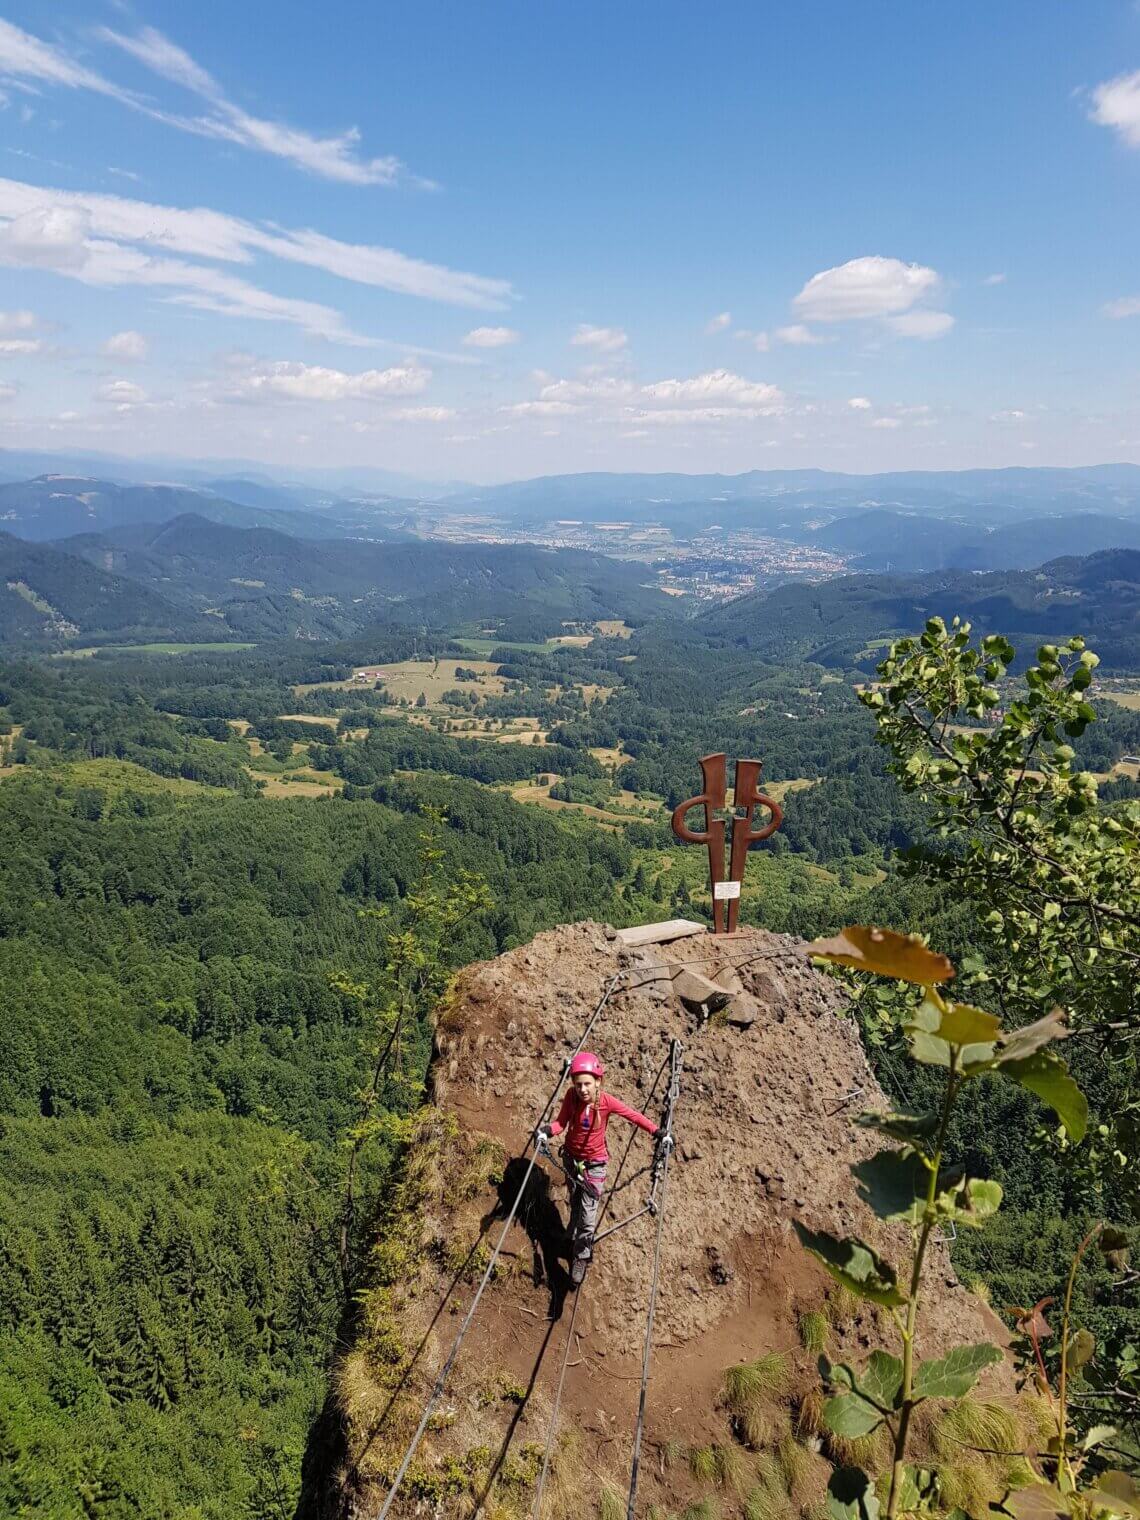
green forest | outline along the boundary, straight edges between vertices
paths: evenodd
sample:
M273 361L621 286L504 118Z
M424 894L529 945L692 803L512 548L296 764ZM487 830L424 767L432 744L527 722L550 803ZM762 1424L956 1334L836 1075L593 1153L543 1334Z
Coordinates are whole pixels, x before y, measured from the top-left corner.
M1018 1025L1060 1000L1080 1013L1068 1060L1090 1099L1092 1143L1066 1151L1025 1092L977 1086L954 1118L953 1158L1002 1182L1007 1204L995 1229L954 1247L959 1274L988 1283L994 1305L1029 1304L1056 1291L1078 1238L1094 1217L1132 1225L1136 1200L1136 898L1135 829L1140 710L1097 690L1080 653L990 652L984 678L952 636L890 654L881 685L860 669L776 659L691 622L573 645L491 646L488 676L450 632L167 654L105 649L87 658L5 658L0 671L0 1514L207 1520L294 1515L305 1454L376 1201L400 1174L405 1117L422 1101L434 992L450 971L579 917L628 925L681 912L707 918L698 853L672 851L667 809L699 788L697 756L715 750L764 758L764 782L783 789L784 828L751 862L744 920L809 937L860 922L920 933L962 965L966 993ZM367 1147L354 1140L376 1050L366 988L383 987L424 902L425 847L435 893L475 882L470 910L431 946L432 971L412 1003L402 1080L380 1081ZM1140 1405L1140 1289L1094 1273L1081 1283L1081 1309L1103 1346L1088 1391L1122 1389L1125 1417ZM1076 887L1007 870L1003 918L980 849L1007 807L1030 812L1065 857ZM883 1086L902 1099L898 1010L890 990L853 980L854 1008ZM468 659L456 700L414 701L351 674L363 662L429 678L443 659ZM917 702L942 702L941 753L906 718ZM1124 920L1107 933L1086 904L1117 904ZM993 777L1016 773L1021 744L1021 792L995 795ZM360 1160L357 1207L345 1203L349 1155Z

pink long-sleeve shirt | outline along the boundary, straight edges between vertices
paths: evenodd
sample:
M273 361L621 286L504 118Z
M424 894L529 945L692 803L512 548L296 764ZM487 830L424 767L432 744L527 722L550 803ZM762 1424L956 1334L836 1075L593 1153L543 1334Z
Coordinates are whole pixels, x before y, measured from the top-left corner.
M556 1136L566 1131L565 1149L573 1158L586 1162L604 1162L609 1159L605 1136L608 1117L613 1113L654 1135L660 1126L610 1093L602 1091L594 1102L586 1104L571 1087L564 1096L557 1117L550 1126L552 1134Z

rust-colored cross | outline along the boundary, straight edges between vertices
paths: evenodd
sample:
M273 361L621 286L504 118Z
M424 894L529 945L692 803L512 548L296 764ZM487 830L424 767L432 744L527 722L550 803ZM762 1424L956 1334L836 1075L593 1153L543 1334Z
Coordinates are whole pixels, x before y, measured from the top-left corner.
M732 842L728 879L724 877L725 819L713 815L726 809L726 754L720 753L702 757L700 763L704 784L703 792L680 803L672 813L672 830L680 840L707 845L713 904L713 933L734 933L737 927L740 894L749 848L753 843L767 839L779 828L783 816L780 804L758 790L762 762L754 760L737 760L733 798ZM699 806L704 806L705 826L703 833L688 828L685 821L687 810ZM770 810L770 819L758 828L753 828L753 813L758 806ZM726 928L725 903L728 907Z

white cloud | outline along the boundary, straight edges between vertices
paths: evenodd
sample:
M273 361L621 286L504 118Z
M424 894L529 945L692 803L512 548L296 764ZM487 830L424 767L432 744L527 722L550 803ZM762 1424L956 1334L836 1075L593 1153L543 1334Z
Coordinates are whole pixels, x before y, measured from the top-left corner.
M668 379L640 387L640 395L649 400L700 405L719 401L753 410L760 414L774 414L783 408L784 394L777 386L750 381L729 371L719 369L684 380Z
M515 344L520 340L520 332L508 327L482 326L474 329L466 334L462 341L467 346L489 349L499 348Z
M793 324L777 328L774 335L779 342L791 346L814 346L826 341L813 332L810 328L803 324Z
M599 401L621 399L632 395L636 388L632 382L615 377L602 376L583 380L560 380L545 384L540 391L540 399L559 401L581 401L592 400Z
M1089 116L1096 123L1114 129L1128 146L1140 148L1140 70L1120 75L1097 86L1093 92L1093 107Z
M544 417L573 415L581 409L572 403L558 400L532 400L506 405L499 408L501 412L522 416L537 416Z
M454 420L458 414L454 409L441 406L422 406L397 409L393 414L394 419L403 421L435 423Z
M181 209L112 195L44 189L16 181L0 179L0 217L18 217L31 211L86 218L91 235L128 243L143 243L148 249L249 265L257 252L322 270L342 279L452 304L492 309L503 306L513 295L508 281L474 275L418 260L382 246L345 243L309 229L293 231L272 225L263 226L205 208Z
M136 103L130 95L96 73L77 63L59 49L23 31L0 17L0 75L9 81L33 79L43 83L90 90L132 105Z
M991 415L989 420L994 423L1003 423L1018 422L1024 420L1027 414L1023 409L1010 408L998 411Z
M628 343L628 337L625 331L619 328L599 327L581 323L570 340L571 345L592 348L600 352L613 353L625 349Z
M33 311L25 310L0 311L0 335L34 331L38 324L38 319Z
M723 331L731 325L731 314L726 311L715 316L708 321L704 328L705 335L713 335Z
M113 335L104 343L102 351L105 355L129 361L142 362L149 356L149 340L142 334L133 330L126 330Z
M949 313L927 310L916 310L886 319L888 327L899 336L924 340L933 340L944 336L952 330L955 320Z
M383 370L373 370L351 373L323 366L311 366L297 361L277 361L255 364L237 376L230 393L251 399L262 398L317 402L337 402L356 399L367 400L418 394L425 390L432 372L411 362Z
M138 404L147 400L147 393L134 382L122 378L105 381L96 392L97 399L118 404Z
M360 134L355 127L333 137L320 137L286 123L254 117L227 99L219 84L181 48L154 28L144 28L137 36L127 36L107 28L99 29L100 38L124 51L147 68L208 102L206 115L181 116L156 107L149 98L116 85L102 75L82 65L60 49L0 19L0 76L92 91L115 100L158 121L186 132L235 144L276 156L320 177L352 184L394 184L405 168L395 156L361 158L358 152Z
M808 280L793 302L800 316L809 321L830 322L887 316L909 310L916 302L934 296L942 283L934 269L881 256L865 256L817 273Z
M873 420L870 425L874 428L885 430L892 430L901 427L902 425L899 419L892 417L880 417Z
M42 351L44 345L40 339L0 338L0 357L14 357L35 355Z
M626 420L632 423L660 425L719 423L754 420L759 417L772 414L773 409L741 406L667 408L651 410L628 407L625 412Z
M848 399L847 406L851 409L857 411L866 411L872 409L872 403L869 398L861 396L857 396Z
M18 393L18 388L15 384L0 383L0 403L9 401L15 398Z
M1140 297L1122 297L1107 303L1102 309L1104 315L1114 319L1121 319L1140 315Z
M982 283L986 286L997 286L1005 283L1007 279L1006 273L1001 272L997 272L986 276Z
M159 256L169 251L248 266L258 252L320 269L345 279L460 305L500 306L511 291L507 283L429 265L387 249L342 243L310 230L296 232L261 226L206 209L182 210L114 196L40 189L20 182L0 179L0 263L53 270L92 285L170 287L169 301L227 315L293 323L314 334L349 343L368 343L349 330L339 312L319 303L276 296L243 279L211 267Z

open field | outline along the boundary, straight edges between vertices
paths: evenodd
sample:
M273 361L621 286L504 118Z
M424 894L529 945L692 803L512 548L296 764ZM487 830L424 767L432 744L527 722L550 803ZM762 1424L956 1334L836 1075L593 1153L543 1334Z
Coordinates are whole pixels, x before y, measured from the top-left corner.
M342 789L343 781L327 772L319 772L307 767L284 775L255 776L263 796L274 798L314 798L333 795Z
M100 652L115 653L147 653L177 655L189 653L204 653L224 651L240 651L257 647L251 642L218 641L198 643L160 642L146 644L95 646L61 652L56 658L88 658Z
M283 721L291 721L329 727L335 730L339 719L332 715L314 715L298 713L283 713L278 716Z
M489 638L463 638L453 639L454 643L476 655L488 655L496 649L502 649L532 652L544 652L553 647L553 641L535 642L508 641Z
M1117 692L1102 690L1096 694L1100 697L1105 698L1131 711L1140 711L1140 691L1123 691Z
M632 631L623 620L601 620L596 625L599 635L603 637L628 639L632 637Z

